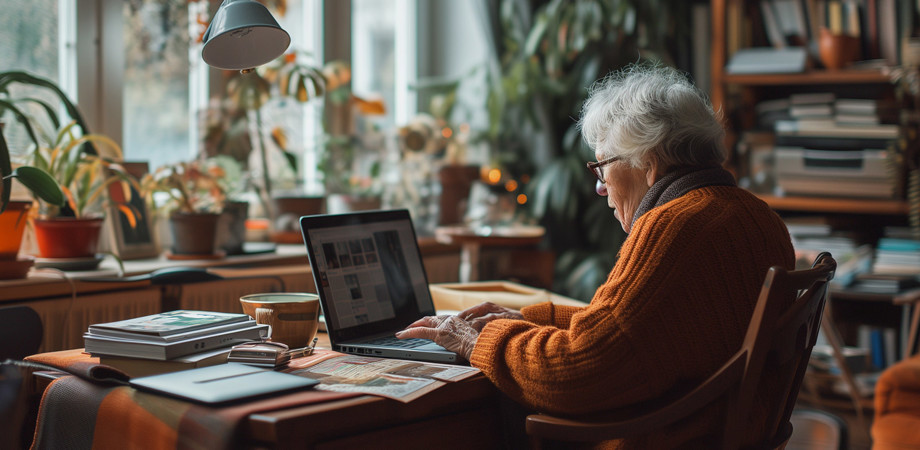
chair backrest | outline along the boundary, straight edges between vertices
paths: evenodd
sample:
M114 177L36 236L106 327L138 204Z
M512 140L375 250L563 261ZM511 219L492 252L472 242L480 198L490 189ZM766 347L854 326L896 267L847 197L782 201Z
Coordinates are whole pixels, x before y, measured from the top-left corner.
M42 342L43 334L43 325L40 317L34 309L28 306L12 306L0 308L0 361L8 359L22 359L27 356L37 353Z
M816 259L811 269L789 271L777 266L770 268L766 275L742 347L724 365L706 380L678 399L650 410L615 411L585 420L555 417L543 414L531 414L526 421L527 433L536 438L563 441L599 441L652 433L693 414L720 399L725 401L725 422L721 429L721 442L713 444L713 448L738 449L751 432L746 422L754 408L768 407L766 415L769 421L761 445L768 448L781 447L792 433L790 418L820 326L827 295L828 284L836 271L836 262L829 253L823 252ZM765 369L771 374L770 384L778 384L781 393L771 405L753 404L761 385L761 375Z
M746 355L746 366L739 386L734 392L730 392L722 448L738 448L747 432L742 421L749 416L762 380L761 375L768 368L779 377L772 382L778 382L782 393L777 402L769 406L766 417L770 420L766 429L773 442L767 442L767 446L778 446L787 440L792 433L790 419L819 330L827 295L828 285L836 270L836 262L830 253L824 252L818 255L811 269L788 271L780 267L770 268L765 279L745 338L740 353Z

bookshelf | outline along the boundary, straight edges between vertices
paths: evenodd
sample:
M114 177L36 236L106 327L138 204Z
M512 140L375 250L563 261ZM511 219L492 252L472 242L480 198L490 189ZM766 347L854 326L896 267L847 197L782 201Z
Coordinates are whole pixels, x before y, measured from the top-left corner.
M778 98L795 93L826 91L845 96L855 92L863 97L894 100L895 95L889 67L878 65L863 69L850 68L837 70L825 70L816 63L809 64L802 73L762 74L727 74L725 68L734 50L751 46L771 46L770 42L756 32L744 32L761 26L760 2L740 0L711 0L710 5L712 17L710 64L711 72L711 98L714 108L721 111L726 121L728 148L734 149L743 133L755 129L755 105L760 101ZM909 205L902 194L890 199L833 197L800 195L778 196L771 193L760 193L760 197L780 213L880 216L875 222L880 231L885 225L906 225ZM745 163L733 149L728 164L737 172L742 169Z
M775 46L763 32L762 6L777 0L711 0L710 96L715 110L721 111L726 122L728 148L732 150L728 165L740 175L746 175L747 156L738 150L737 143L754 132L770 135L767 146L771 155L766 164L774 164L778 159L776 133L759 120L756 106L761 102L791 97L796 94L826 92L834 93L837 98L855 98L869 100L883 100L902 107L896 100L896 86L892 79L893 67L883 63L865 64L860 68L824 69L813 55L803 71L795 73L727 73L725 68L735 51L746 48ZM901 168L888 174L896 179L895 195L890 198L855 198L833 195L778 195L769 187L757 195L783 217L814 216L822 218L836 230L850 232L864 243L875 244L887 226L907 226L912 207L905 194L906 170ZM833 292L833 315L827 325L833 325L843 331L841 344L856 345L856 331L860 326L873 325L901 330L900 346L904 347L913 330L909 330L910 307L898 304L896 295L866 294L841 288ZM871 398L855 396L840 398L837 407L853 406L859 414L872 408ZM899 41L897 34L898 26L886 27L887 40ZM833 399L814 397L813 403L829 405ZM794 0L797 5L803 5L819 3L812 0ZM899 141L909 130L902 127L897 134ZM808 31L805 39L814 39L815 34ZM854 381L847 380L851 389Z

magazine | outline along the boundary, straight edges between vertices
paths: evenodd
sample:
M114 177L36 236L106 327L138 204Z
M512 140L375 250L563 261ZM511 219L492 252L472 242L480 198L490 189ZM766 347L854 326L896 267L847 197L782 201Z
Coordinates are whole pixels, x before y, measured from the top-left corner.
M139 335L166 336L207 328L252 320L248 315L241 313L231 313L189 310L175 310L146 316L108 323L94 324L89 327L89 333L96 335L110 331L126 332Z

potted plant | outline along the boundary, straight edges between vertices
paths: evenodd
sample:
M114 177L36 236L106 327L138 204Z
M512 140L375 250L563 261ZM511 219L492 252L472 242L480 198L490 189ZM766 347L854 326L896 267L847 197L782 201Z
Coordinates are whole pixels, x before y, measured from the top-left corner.
M327 86L325 134L323 141L323 153L320 159L319 170L322 174L326 192L327 212L336 213L380 208L383 188L381 173L387 138L384 132L367 118L385 114L385 104L379 99L365 99L353 94L350 88L350 71L347 76L335 78L336 82Z
M223 252L216 251L218 222L225 202L225 192L218 181L223 175L223 170L215 160L205 158L187 162L182 162L159 167L152 173L145 175L141 181L141 191L153 208L168 213L172 242L171 257L183 259L190 258L214 258L223 256ZM163 201L157 201L158 194Z
M36 200L38 207L33 221L36 240L42 258L86 258L95 257L108 201L107 192L112 183L121 183L126 193L130 193L129 184L138 187L137 181L126 172L119 163L123 159L120 147L108 137L96 134L77 136L74 131L78 122L72 121L59 130L55 138L47 145L42 144L31 153L31 166L50 175L62 191L65 199L63 204L46 201L39 196ZM134 224L136 215L127 204L119 204L117 209L128 217L129 223ZM100 144L94 153L89 153L87 143Z
M4 175L3 195L0 199L0 210L5 209L9 199L12 178L16 178L32 192L40 208L32 210L40 255L47 258L94 257L102 222L97 218L90 219L91 226L77 235L65 230L66 239L55 241L54 234L47 231L65 223L71 225L84 222L76 219L50 220L60 216L87 218L90 209L104 200L103 192L117 177L102 172L106 169L119 170L113 163L121 158L120 148L103 136L89 134L85 122L77 108L54 82L26 72L8 71L0 73L0 110L15 119L9 123L18 125L32 145L19 153L33 165L11 169L11 151L4 137L0 154L0 168ZM38 97L47 97L48 92L57 99L73 121L61 128L56 106ZM41 95L29 96L13 96L10 89L16 84L39 89ZM113 152L111 157L100 156L95 145L99 141L109 145ZM83 242L82 248L76 248L76 242Z
M616 251L626 235L611 229L612 211L596 197L591 180L586 178L585 161L595 157L583 142L575 123L591 83L613 70L640 59L671 62L669 55L686 55L681 49L689 40L688 10L693 3L674 0L630 0L621 2L548 0L532 2L491 2L486 11L489 21L488 40L494 47L493 58L485 64L486 95L481 110L488 118L488 127L482 136L494 150L493 166L501 170L499 182L517 181L517 194L527 195L522 209L547 229L547 243L557 253L556 264L557 282L553 290L575 298L590 298L609 272L615 261Z

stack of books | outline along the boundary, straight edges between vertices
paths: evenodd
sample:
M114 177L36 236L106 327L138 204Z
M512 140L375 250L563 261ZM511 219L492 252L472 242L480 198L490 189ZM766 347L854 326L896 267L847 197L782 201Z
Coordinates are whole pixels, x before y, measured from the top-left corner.
M246 314L187 310L178 310L114 322L91 325L84 335L85 351L100 358L100 362L120 369L132 376L140 376L206 366L226 362L231 347L237 344L263 340L268 331L268 326L259 324Z
M914 239L910 236L909 231L903 231L889 226L885 231L885 236L878 240L872 272L878 274L916 276L920 275L920 240Z
M859 275L870 271L872 261L872 245L858 243L854 237L847 233L832 230L829 224L807 218L786 220L786 222L796 255L796 269L803 269L809 268L819 253L826 251L830 252L836 260L838 265L835 276L830 282L831 286L838 289L850 286Z

